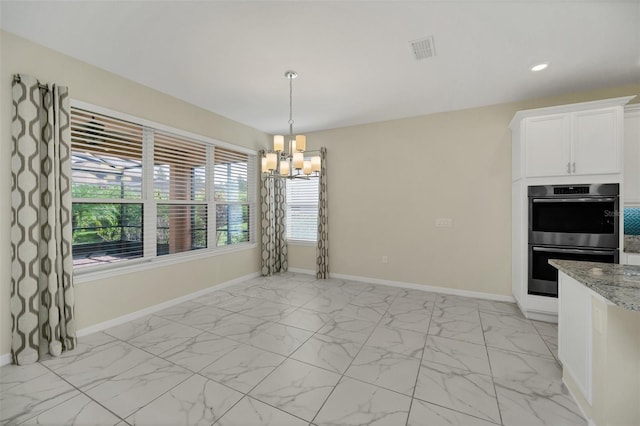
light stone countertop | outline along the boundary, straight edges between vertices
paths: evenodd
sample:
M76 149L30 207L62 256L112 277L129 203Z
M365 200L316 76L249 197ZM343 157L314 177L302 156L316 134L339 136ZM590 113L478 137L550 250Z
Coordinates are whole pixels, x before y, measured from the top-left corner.
M640 266L616 264L550 259L549 264L568 275L614 304L626 309L640 312ZM600 268L602 273L594 272L594 268Z

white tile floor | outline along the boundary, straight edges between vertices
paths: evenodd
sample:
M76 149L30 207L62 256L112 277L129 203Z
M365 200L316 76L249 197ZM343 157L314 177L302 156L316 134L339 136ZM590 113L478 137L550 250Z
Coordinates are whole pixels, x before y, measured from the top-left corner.
M257 278L91 336L80 338L78 349L30 366L0 368L0 420L3 425L214 425L262 426L267 425L412 425L587 425L561 382L561 370L555 358L557 327L524 319L514 304L459 297L342 280L316 280L311 276L289 273L277 276Z

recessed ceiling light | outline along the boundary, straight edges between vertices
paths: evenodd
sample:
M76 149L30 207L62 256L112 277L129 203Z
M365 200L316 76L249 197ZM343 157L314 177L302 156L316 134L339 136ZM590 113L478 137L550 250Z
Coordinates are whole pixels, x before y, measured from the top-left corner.
M547 68L549 64L547 63L541 63L531 67L531 71L535 72L540 71L541 71Z

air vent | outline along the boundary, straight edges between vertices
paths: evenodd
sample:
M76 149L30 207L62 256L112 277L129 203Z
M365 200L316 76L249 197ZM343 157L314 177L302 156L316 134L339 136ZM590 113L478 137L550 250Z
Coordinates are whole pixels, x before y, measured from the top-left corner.
M429 36L429 37L422 39L411 41L410 43L412 51L416 60L423 60L435 56L435 47L434 43L433 36Z

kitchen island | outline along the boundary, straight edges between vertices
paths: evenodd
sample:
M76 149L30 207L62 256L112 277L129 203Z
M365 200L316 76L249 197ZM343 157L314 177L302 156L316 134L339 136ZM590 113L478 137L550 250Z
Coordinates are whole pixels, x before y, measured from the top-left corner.
M557 268L559 272L558 354L563 368L563 380L592 426L640 426L640 266L559 260L549 260L549 264Z

